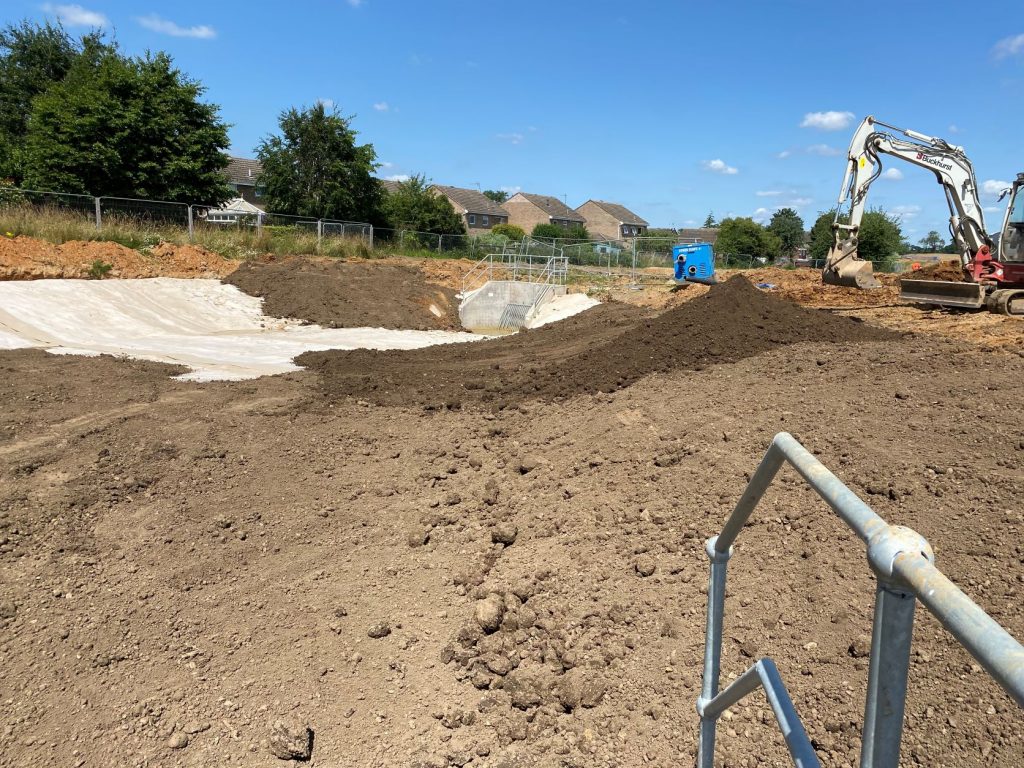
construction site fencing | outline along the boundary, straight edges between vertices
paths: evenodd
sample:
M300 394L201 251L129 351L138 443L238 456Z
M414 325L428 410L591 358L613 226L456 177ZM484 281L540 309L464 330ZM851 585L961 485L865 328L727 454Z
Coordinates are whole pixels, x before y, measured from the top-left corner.
M253 232L256 236L286 232L315 238L318 247L324 238L355 237L373 246L374 229L370 223L290 215L255 209L240 210L207 203L191 203L111 196L94 196L79 194L9 188L5 192L6 205L28 205L35 209L79 216L92 223L98 232L113 226L127 225L160 228L176 228L188 233L189 240L194 238L198 229L214 230L237 229Z
M698 768L713 768L717 721L724 711L760 687L764 689L796 766L819 766L818 759L776 667L769 658L757 661L721 692L719 686L728 563L733 553L733 544L782 466L787 462L866 545L868 562L876 577L875 604L860 763L861 768L898 768L916 601L920 601L1019 705L1024 708L1024 647L935 567L932 548L921 535L906 527L889 525L787 432L776 435L719 535L707 540L706 549L711 565L707 594L707 615L702 688L696 705L699 718Z
M407 228L380 228L367 223L277 213L246 206L242 209L205 203L191 203L111 196L102 196L12 188L4 188L3 205L27 205L39 210L74 216L91 223L99 231L120 226L181 230L193 241L200 234L230 231L242 232L253 249L258 250L263 237L294 238L299 245L308 244L311 249L320 250L325 241L355 240L370 248L379 248L414 255L436 254L456 258L478 259L490 253L514 251L535 256L565 256L568 264L614 277L627 277L637 283L650 276L641 272L648 268L672 268L672 245L696 242L693 238L643 237L585 241L569 238L527 238L516 242L503 235L438 234ZM720 268L747 269L766 266L766 260L747 254L716 253L716 266Z

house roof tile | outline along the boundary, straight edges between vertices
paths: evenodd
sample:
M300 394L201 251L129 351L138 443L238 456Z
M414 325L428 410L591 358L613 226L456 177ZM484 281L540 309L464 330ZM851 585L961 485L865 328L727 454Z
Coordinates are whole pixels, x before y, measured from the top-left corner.
M460 207L467 213L504 217L508 217L508 212L495 202L476 190L434 184L431 188L446 196L456 205Z
M542 209L546 211L551 218L562 219L582 224L586 221L581 215L569 207L561 200L555 197L521 192L512 197L520 196Z
M262 165L258 160L252 159L234 157L230 157L228 166L225 171L230 183L238 185L248 185L255 186L257 180L262 170Z
M616 203L592 199L588 201L599 207L621 223L630 225L641 226L648 226L648 222L643 219L622 205Z

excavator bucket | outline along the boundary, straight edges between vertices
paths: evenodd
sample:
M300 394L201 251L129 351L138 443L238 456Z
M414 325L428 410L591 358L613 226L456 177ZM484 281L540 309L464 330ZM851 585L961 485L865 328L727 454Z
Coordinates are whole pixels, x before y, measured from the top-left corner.
M828 254L822 276L823 282L827 284L857 288L865 290L880 288L881 284L873 275L873 266L871 262L863 260L857 257L857 238L850 238L835 245Z
M912 302L970 309L978 309L985 305L986 297L984 286L978 283L907 279L900 279L900 298Z

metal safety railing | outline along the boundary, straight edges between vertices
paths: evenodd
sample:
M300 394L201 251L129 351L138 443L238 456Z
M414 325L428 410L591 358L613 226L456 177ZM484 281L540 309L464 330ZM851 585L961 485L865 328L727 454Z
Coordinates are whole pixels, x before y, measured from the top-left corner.
M697 702L699 722L698 768L713 768L717 720L723 711L760 687L764 688L796 766L819 766L818 760L773 661L762 658L720 693L719 686L727 566L734 542L782 465L788 462L856 535L866 543L869 563L877 578L876 595L860 763L861 768L897 768L899 759L915 606L918 599L1020 706L1024 708L1024 647L934 566L932 548L922 536L903 526L890 526L787 432L776 435L720 534L708 540L706 550L711 561L702 690Z
M564 284L568 273L568 259L562 255L540 256L520 253L516 249L499 253L489 253L481 259L463 276L461 296L465 296L491 280L500 279L538 283Z

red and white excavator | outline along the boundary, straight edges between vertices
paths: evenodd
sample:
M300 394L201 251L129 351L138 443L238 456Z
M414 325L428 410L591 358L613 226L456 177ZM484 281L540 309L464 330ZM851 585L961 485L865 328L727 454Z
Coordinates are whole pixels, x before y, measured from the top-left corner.
M964 278L962 282L908 279L901 280L901 298L920 303L972 309L986 309L1008 315L1024 315L1024 173L1020 173L1001 194L1000 199L1008 198L1002 229L995 238L988 234L973 166L963 149L942 139L889 125L869 116L859 126L850 145L847 168L840 194L833 230L834 240L822 274L824 283L869 289L881 286L873 274L871 262L858 258L858 235L869 189L882 172L881 155L888 155L933 172L944 191L950 211L949 229L960 256Z

